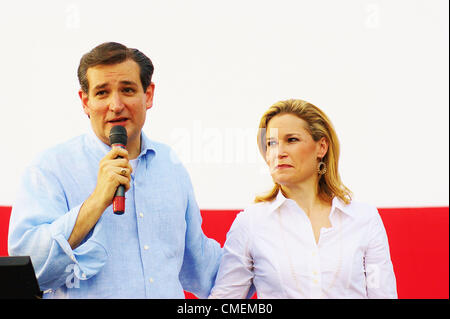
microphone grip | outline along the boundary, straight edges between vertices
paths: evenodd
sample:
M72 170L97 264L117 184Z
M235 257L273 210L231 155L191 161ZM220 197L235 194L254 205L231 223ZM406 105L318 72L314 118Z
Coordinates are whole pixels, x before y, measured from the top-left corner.
M122 215L124 213L125 209L125 189L123 185L119 185L115 193L113 200L113 210L114 214L118 215Z
M115 193L113 200L113 210L114 214L119 215L120 215L124 214L125 210L125 188L123 185L119 185ZM121 144L113 144L113 146L124 148L125 148L125 146ZM123 158L120 156L118 156L118 158Z

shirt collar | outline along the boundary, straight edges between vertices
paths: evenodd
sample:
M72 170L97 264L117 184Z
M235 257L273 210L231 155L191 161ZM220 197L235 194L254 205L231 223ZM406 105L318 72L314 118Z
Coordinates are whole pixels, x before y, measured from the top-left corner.
M350 204L345 204L342 200L337 197L334 197L332 202L332 206L331 213L332 213L337 209L350 217L354 217L354 211L351 206Z
M151 152L156 153L157 149L157 145L151 140L147 137L143 131L141 131L141 151L138 157L145 155L150 151ZM96 135L93 131L94 130L89 130L88 136L91 141L93 145L101 150L103 155L104 155L110 151L111 149L110 145L108 145L102 142Z
M351 217L354 217L354 212L351 208L349 204L348 205L346 204L341 200L337 197L334 197L332 201L332 205L330 215L334 214L335 210L337 209L347 215ZM275 199L270 203L269 210L270 212L274 212L280 207L284 204L288 202L290 199L286 198L281 191L280 189Z
M150 139L147 137L143 131L141 131L141 151L139 155L140 156L146 155L148 153L146 152L151 152L156 153L157 149L157 145Z
M270 212L274 212L287 201L287 199L279 189L277 196L272 202L270 202L269 210Z

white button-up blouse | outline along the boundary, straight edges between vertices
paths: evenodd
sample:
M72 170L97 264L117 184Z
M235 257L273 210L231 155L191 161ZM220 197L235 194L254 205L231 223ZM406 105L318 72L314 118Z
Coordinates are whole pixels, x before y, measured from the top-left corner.
M397 298L396 281L391 260L386 232L377 209L370 205L354 202L347 205L337 198L333 199L329 217L332 227L321 229L318 243L316 243L311 224L308 217L295 201L285 198L280 191L275 201L254 204L238 214L227 236L223 256L216 280L215 286L211 292L210 298L246 298L252 283L256 289L258 298Z

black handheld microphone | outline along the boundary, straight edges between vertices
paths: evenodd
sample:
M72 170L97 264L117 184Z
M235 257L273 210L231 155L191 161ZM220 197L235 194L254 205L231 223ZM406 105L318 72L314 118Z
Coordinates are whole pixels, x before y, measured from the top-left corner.
M115 146L118 147L125 148L127 141L127 132L124 126L117 125L113 126L110 132L109 139L111 147ZM114 196L113 201L113 210L114 214L120 215L125 212L125 189L123 185L119 185ZM117 158L121 158L120 156Z

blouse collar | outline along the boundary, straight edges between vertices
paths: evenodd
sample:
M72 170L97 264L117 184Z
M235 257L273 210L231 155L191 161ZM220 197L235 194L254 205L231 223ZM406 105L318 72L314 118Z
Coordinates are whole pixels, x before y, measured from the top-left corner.
M330 216L333 214L336 209L337 209L342 212L351 217L354 217L354 210L352 209L350 204L346 204L341 200L337 197L333 197L332 204ZM283 205L285 205L289 202L291 202L298 206L294 201L285 197L281 191L279 191L276 198L271 202L270 203L269 210L270 212L274 212Z

